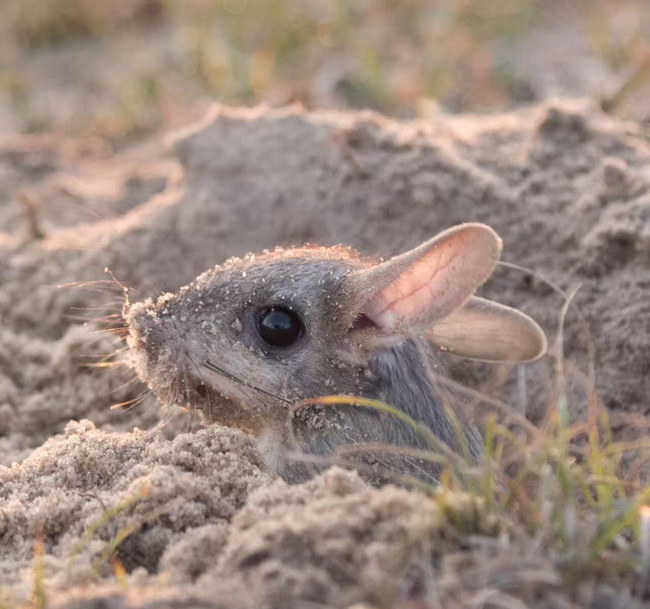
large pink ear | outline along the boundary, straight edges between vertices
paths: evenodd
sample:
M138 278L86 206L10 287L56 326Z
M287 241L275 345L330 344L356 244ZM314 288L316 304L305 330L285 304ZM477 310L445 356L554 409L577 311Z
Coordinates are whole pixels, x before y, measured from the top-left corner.
M546 339L544 333L535 321L520 311L507 306L478 297L472 297L466 304L438 323L427 330L428 336L434 343L455 354L474 359L493 362L532 362L545 354L546 348Z
M493 272L501 252L501 240L491 228L482 224L468 223L451 228L412 250L369 269L358 271L352 279L362 297L361 313L386 334L403 333L414 327L425 327L441 321L466 303L480 285L484 283Z

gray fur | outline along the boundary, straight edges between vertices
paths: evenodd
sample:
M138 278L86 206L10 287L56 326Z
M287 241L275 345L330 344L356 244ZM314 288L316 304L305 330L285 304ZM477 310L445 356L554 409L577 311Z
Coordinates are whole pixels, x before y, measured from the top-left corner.
M373 327L352 329L369 292L366 285L361 291L353 279L361 269L374 267L377 261L360 258L355 252L341 248L305 248L284 250L229 261L205 273L175 294L133 305L124 314L130 328L131 364L163 401L201 410L208 421L242 428L258 437L260 449L270 467L292 483L310 475L309 466L286 459L287 453L298 448L309 454L328 455L337 447L360 441L425 449L422 439L407 425L386 414L351 406L304 409L288 422L289 403L305 398L340 394L369 397L389 404L429 427L444 443L457 450L457 437L429 371L436 368L435 348L422 331L410 336L387 337ZM266 349L256 330L256 312L267 305L283 305L296 311L305 321L306 333L302 343L279 354ZM439 467L391 455L367 455L362 459L381 470L386 467L413 474L431 482L439 475ZM474 427L457 411L473 455L480 451L480 439ZM205 367L205 362L212 362L231 375L265 392L238 383ZM288 424L292 424L299 446L290 446Z

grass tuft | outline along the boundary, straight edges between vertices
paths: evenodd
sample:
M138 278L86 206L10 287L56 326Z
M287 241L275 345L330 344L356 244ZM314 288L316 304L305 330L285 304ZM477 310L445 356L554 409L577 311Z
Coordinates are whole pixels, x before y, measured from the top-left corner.
M517 571L523 580L513 588L512 582L492 591L496 596L488 602L522 607L526 586L537 577L549 590L558 588L570 595L586 587L592 590L593 600L606 590L617 590L624 582L623 591L631 598L642 598L650 589L650 488L644 481L644 472L650 459L650 439L616 440L608 416L592 388L588 390L586 420L572 421L569 413L573 411L566 385L570 369L565 365L562 347L564 321L576 291L568 295L560 316L559 330L553 352L556 359L553 396L544 419L539 425L520 421L517 416L508 416L503 404L492 399L485 400L494 408L485 419L483 427L484 442L482 454L476 463L459 440L459 453L452 451L421 424L389 405L377 401L348 396L333 396L305 400L295 405L292 414L303 408L342 405L373 409L405 422L425 440L427 448L423 450L372 444L363 444L340 447L333 462L363 471L364 466L348 458L363 453L391 453L442 464L443 469L438 488L415 481L410 476L392 475L400 483L409 483L425 490L441 509L453 534L462 538L493 536L501 538L511 559L524 550L543 559L544 568L535 567L524 576L510 562L502 568ZM380 606L392 607L399 588L399 577L394 586L383 589ZM646 429L650 422L637 416L634 422L637 429ZM403 570L408 551L404 549L395 569ZM465 437L456 416L451 418L459 438ZM414 536L416 546L428 535L426 530ZM477 597L488 603L487 590L476 590ZM485 576L498 567L487 564ZM594 387L590 362L589 386Z
M540 79L517 60L524 44L557 28L558 44L562 45L564 28L570 26L586 47L589 68L594 63L608 73L602 92L585 83L584 95L599 98L603 109L642 120L647 118L647 106L638 103L648 88L650 70L647 13L642 0L596 0L548 5L531 0L368 2L270 0L264 3L249 0L111 0L7 0L0 4L0 27L7 62L0 71L0 93L5 93L24 130L64 129L78 134L88 132L119 140L176 123L174 118L211 97L228 104L300 102L306 106L367 107L398 117L428 116L433 100L451 111L489 111L527 103L547 93ZM78 77L80 89L92 86L97 95L76 100L77 87L70 87L70 101L80 110L71 114L64 104L48 104L42 95L50 85L38 76L39 57L65 48L76 49L78 54L101 49L104 64L121 66L121 78L115 79L91 61ZM555 68L550 63L542 70L555 78ZM140 58L139 49L148 48L148 60Z
M615 585L620 579L634 580L632 591L645 590L650 580L650 488L644 485L638 472L650 457L650 440L615 441L607 417L591 415L587 421L569 424L559 399L536 434L527 441L499 422L496 413L491 413L486 420L483 452L477 464L466 455L453 453L420 424L387 404L346 396L330 396L302 401L293 411L316 405L341 405L371 408L406 422L426 440L429 448L425 450L370 444L344 446L336 452L336 463L359 469L358 462L346 460L351 456L364 453L394 453L445 465L439 487L419 483L408 476L392 475L399 482L412 484L427 491L440 508L454 535L464 538L491 531L494 536L505 535L508 547L534 547L546 558L553 571L545 572L548 585L575 588L588 583L598 586ZM404 549L395 569L403 569L408 552ZM622 466L622 455L635 454L631 465ZM393 606L385 598L379 606Z

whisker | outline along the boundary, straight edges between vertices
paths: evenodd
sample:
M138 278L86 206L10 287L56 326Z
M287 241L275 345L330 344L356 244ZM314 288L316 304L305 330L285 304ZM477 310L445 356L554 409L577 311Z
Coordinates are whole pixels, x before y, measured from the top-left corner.
M178 413L177 411L173 409L169 409L169 416L165 419L161 420L159 424L160 428L161 429L167 426L174 418Z
M184 397L184 401L187 407L191 409L191 395L189 387L189 379L188 370L187 366L183 363L180 368L181 378L181 384L183 389Z
M149 389L145 389L141 394L134 398L117 404L112 405L110 409L113 410L131 404L136 401L141 400L147 397L153 392Z
M288 404L293 404L293 402L262 389L232 375L221 368L206 360L203 365L207 368L219 374L232 381L271 397L279 400Z
M84 364L84 368L114 368L126 365L125 363L120 361L118 362L100 362L96 363Z
M111 389L109 393L114 393L123 389L139 381L139 377L134 373L134 375L131 379L112 389Z
M112 339L115 346L124 344L123 339L119 337L106 336L105 334L96 337L92 340L89 339L84 346L87 348L89 348ZM104 350L101 354L92 353L88 352L81 352L80 355L84 357L102 357L106 354ZM92 334L99 334L96 332L92 332Z
M105 285L101 288L96 286L79 286L57 285L51 285L47 287L66 289L83 289L84 292L90 292L102 294L107 295L115 296L116 293L113 286Z
M131 405L121 411L126 412L137 406L143 402L147 398L153 393L150 389L146 394L139 398L111 406L110 410L115 410L120 407L124 405L131 404Z
M151 285L141 280L138 281L142 287L146 289L154 295L154 298L157 298L157 296L169 291L160 287L156 282L150 279Z
M114 280L104 279L100 279L96 280L86 280L69 282L57 285L57 287L62 288L85 287L92 285L102 284L107 285L114 286L115 282Z
M105 267L105 272L109 274L115 283L121 287L124 292L127 305L129 301L128 296L128 292L133 292L136 296L144 298L146 297L146 292L148 292L153 299L157 299L159 295L164 292L159 291L157 292L140 279L138 281L141 287L137 288L132 285L127 284L117 279L109 267Z
M140 280L139 279L140 287L129 286L128 290L130 293L135 295L138 300L146 300L147 298L151 298L156 301L158 297L163 292L157 292Z
M81 353L80 357L86 359L101 358L95 363L100 363L106 361L111 358L127 351L130 349L127 345L126 347L116 350L106 354L101 354Z
M205 385L208 404L208 415L210 415L212 409L210 395L210 390L208 385L200 369L187 350L186 354L196 369L198 373L202 380L204 387Z
M72 310L95 311L103 311L108 310L109 305L121 305L123 301L121 300L116 300L105 303L105 306L95 307L81 307L71 306L70 309Z
M128 334L128 328L126 327L119 327L117 328L108 328L97 330L95 330L91 333L96 334L112 333L117 334Z
M171 397L171 399L167 400L166 401L167 405L172 406L179 405L180 392L178 383L174 383L172 387L173 391Z
M124 325L123 321L120 314L116 313L100 317L86 317L78 315L71 315L65 314L63 317L66 319L74 321L78 321L86 323L100 323L111 324L120 323Z

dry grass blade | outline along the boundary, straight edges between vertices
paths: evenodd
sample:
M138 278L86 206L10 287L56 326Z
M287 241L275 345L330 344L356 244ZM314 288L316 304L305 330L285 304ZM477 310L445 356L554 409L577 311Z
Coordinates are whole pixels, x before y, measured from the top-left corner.
M144 486L135 494L125 499L111 508L105 509L101 517L99 518L85 530L82 536L72 549L67 566L68 571L72 568L72 564L74 560L90 543L105 526L118 515L125 512L136 503L149 496L151 491L149 487ZM107 553L106 558L111 556Z
M40 531L36 534L34 548L33 586L31 602L31 609L46 609L48 605L48 600L45 583L44 558L46 553L45 544L42 532Z
M327 396L316 398L311 398L303 400L293 405L290 409L290 416L294 416L299 410L310 407L327 406L331 407L344 405L371 409L388 414L407 424L433 449L441 452L454 461L458 461L458 456L445 444L427 427L404 413L400 410L377 400L345 395L339 396Z

